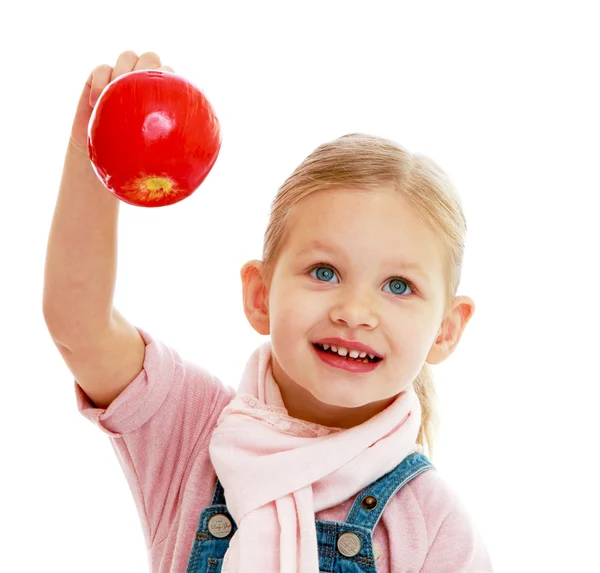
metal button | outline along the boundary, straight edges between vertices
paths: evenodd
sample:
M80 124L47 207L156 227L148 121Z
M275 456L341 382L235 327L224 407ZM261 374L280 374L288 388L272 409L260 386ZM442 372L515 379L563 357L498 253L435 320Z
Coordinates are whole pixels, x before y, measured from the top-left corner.
M367 496L361 501L361 505L364 509L369 510L371 510L375 508L378 504L378 499L373 496Z
M222 514L217 514L210 518L208 525L208 530L214 537L219 538L223 538L227 537L230 533L232 529L232 524L229 518Z
M337 545L338 549L343 556L350 557L354 557L360 552L362 545L360 538L356 535L352 533L346 532L339 537Z

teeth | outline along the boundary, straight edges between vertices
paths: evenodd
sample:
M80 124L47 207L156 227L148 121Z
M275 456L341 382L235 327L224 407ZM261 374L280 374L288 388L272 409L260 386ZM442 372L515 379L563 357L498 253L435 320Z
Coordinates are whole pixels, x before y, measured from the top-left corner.
M365 352L361 352L355 349L349 350L344 347L339 347L334 345L322 344L321 347L325 350L330 350L335 353L343 357L347 356L352 359L357 359L363 362L368 363L367 355L372 361L376 356L372 354L368 354Z

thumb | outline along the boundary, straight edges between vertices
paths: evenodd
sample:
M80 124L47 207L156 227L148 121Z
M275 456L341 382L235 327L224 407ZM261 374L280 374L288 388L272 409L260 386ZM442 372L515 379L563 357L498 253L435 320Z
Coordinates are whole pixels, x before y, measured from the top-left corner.
M93 77L94 72L92 71L89 76L84 85L77 106L77 110L76 115L80 115L85 113L89 113L91 115L93 104L90 100L91 91L92 87Z
M78 104L77 111L80 112L89 112L90 116L93 108L95 104L91 99L92 87L93 83L94 71L92 71L86 81L83 88Z
M103 66L93 70L88 77L83 87L77 106L75 116L73 121L71 137L75 144L83 149L87 149L87 134L88 126L93 110L102 88L107 84L110 78L110 68L105 70Z

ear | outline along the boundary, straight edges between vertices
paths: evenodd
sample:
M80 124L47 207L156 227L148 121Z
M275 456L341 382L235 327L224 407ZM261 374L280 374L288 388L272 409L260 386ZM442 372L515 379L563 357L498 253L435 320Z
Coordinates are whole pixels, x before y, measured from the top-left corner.
M253 260L246 263L242 268L240 273L242 282L243 292L243 305L246 316L250 324L259 334L266 335L270 334L270 326L268 308L268 291L263 277L264 273L264 266L261 260Z
M425 362L432 364L439 364L448 358L454 351L462 335L467 324L474 314L475 308L474 301L470 298L465 296L455 297L452 310L447 314L442 323L436 339L429 352Z

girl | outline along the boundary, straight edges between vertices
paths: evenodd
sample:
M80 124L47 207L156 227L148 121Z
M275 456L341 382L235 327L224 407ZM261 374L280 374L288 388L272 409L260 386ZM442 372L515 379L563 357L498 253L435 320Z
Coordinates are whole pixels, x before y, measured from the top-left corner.
M106 191L93 172L86 150L87 123L99 94L111 80L132 69L165 68L156 54L123 52L114 66L98 66L88 79L77 107L48 244L44 293L44 316L53 340L74 376L78 410L109 435L138 507L152 572L231 573L487 572L492 570L487 552L465 509L423 453L431 448L435 414L433 387L428 365L440 363L451 355L475 309L472 299L457 295L466 227L459 200L445 175L428 158L413 155L390 141L355 133L320 146L295 171L277 193L265 237L263 259L248 262L241 270L245 314L255 330L271 339L251 355L237 393L141 329L131 325L112 305L116 271L118 199Z

